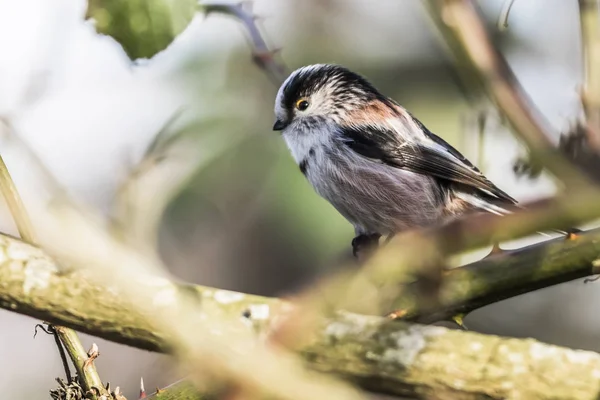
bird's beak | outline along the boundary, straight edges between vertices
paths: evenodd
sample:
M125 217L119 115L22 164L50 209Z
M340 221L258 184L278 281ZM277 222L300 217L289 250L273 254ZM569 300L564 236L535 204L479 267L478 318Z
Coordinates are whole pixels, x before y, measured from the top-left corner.
M276 131L280 131L284 129L288 125L284 121L277 119L274 124L273 126L273 130Z

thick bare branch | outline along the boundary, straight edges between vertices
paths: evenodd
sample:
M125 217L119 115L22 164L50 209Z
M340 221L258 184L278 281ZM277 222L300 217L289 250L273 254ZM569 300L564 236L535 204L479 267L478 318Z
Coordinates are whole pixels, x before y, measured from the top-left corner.
M396 394L423 395L445 393L463 398L480 398L485 395L502 398L535 398L557 391L575 388L565 398L577 399L592 398L600 387L600 380L594 371L600 370L600 356L592 353L577 352L530 341L492 337L471 333L455 332L436 327L408 326L381 318L337 312L333 317L321 321L318 330L297 348L313 369L341 375L369 389ZM152 315L143 315L130 306L126 296L120 296L119 289L103 287L91 279L90 271L63 271L39 249L7 236L0 236L0 248L3 261L0 265L0 307L67 326L110 340L153 351L169 351L168 339L160 328L152 323ZM517 294L592 273L591 263L600 255L600 231L593 231L571 241L559 240L531 247L503 257L491 258L448 273L448 301L456 303L451 313L461 309L469 296L476 306L503 298L502 293ZM254 330L261 337L268 335L292 307L287 303L279 300L192 285L177 284L148 276L135 281L136 290L150 293L155 307L177 308L181 297L197 302L197 311L208 316L208 320L216 316L240 323L227 326L240 331ZM544 367L545 374L561 376L566 388L544 384L540 374L522 374L517 371L535 371ZM548 369L548 357L563 359ZM491 369L499 372L499 376L489 375ZM439 316L445 316L449 311L441 310ZM529 286L520 283L529 280ZM510 279L502 274L513 275Z
M594 353L567 349L540 343L534 340L510 339L445 329L440 327L408 326L388 322L380 318L341 313L335 319L324 321L320 330L301 351L312 368L325 372L340 375L368 389L415 398L440 399L545 399L552 398L568 400L596 399L600 388L600 355ZM160 392L167 398L203 399L200 395L193 395L193 388L184 382Z

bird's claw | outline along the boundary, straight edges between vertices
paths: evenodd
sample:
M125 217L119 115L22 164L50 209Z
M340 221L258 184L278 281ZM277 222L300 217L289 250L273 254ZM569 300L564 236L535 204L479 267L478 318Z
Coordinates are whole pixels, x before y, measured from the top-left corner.
M381 235L377 234L362 234L355 237L352 241L352 250L354 257L359 259L364 258L370 255L378 246Z

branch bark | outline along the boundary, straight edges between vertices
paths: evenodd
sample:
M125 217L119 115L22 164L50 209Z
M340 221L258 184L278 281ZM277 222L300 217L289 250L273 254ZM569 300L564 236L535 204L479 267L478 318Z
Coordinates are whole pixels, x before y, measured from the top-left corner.
M394 394L474 399L483 398L540 398L561 393L565 399L595 399L600 389L600 355L545 345L532 340L507 339L467 332L458 332L436 327L411 326L381 318L345 313L337 314L320 322L318 329L296 349L313 369L342 376L368 389ZM154 351L169 352L168 339L152 322L152 315L142 315L126 301L116 288L99 286L86 271L68 271L60 268L41 250L9 236L0 236L0 307L69 327L116 342ZM480 262L448 272L448 302L454 304L452 310L441 310L433 319L520 293L592 273L592 264L600 255L600 229L570 241L560 239ZM230 329L252 330L264 338L293 307L284 301L193 285L179 284L147 276L133 282L135 289L151 293L154 307L177 308L180 297L195 299L199 312L237 322ZM410 315L413 320L422 317L416 307ZM562 363L554 363L558 356Z
M418 299L411 290L402 291L403 296L393 297L391 303L394 310L404 310L403 319L425 323L451 319L455 315L468 313L474 310L499 301L561 283L598 273L596 265L600 256L600 228L581 235L574 240L559 238L516 250L509 251L448 271L444 274L438 307L425 311L419 307Z

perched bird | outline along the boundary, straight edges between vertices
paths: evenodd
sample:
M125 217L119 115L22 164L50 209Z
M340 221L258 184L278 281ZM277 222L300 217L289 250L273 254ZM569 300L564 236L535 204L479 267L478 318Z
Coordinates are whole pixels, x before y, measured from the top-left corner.
M276 120L273 129L280 131L301 171L319 194L333 205L354 227L356 235L352 243L355 255L362 248L378 243L381 236L389 237L404 230L444 223L468 212L483 211L504 215L516 201L489 180L455 148L429 130L417 119L395 101L383 95L363 77L341 66L325 64L305 66L293 72L280 87L275 104Z

